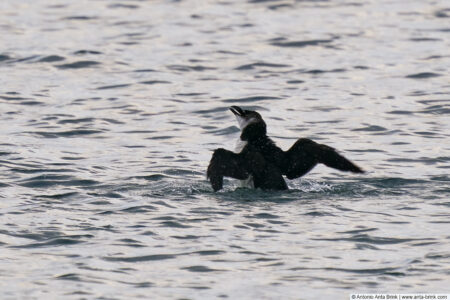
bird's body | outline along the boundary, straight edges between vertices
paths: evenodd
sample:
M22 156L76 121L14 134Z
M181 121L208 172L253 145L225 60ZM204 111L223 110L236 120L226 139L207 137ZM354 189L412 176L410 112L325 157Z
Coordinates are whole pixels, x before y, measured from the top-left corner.
M316 164L321 163L336 169L358 173L363 172L360 168L339 154L332 147L316 143L312 140L301 138L287 151L280 149L266 134L266 125L260 114L254 111L245 110L233 105L230 109L235 115L241 128L241 135L234 152L220 148L215 150L207 170L207 175L214 190L220 190L223 185L223 177L231 177L241 180L241 185L248 187L275 190L284 190L288 188L283 175L290 179L301 177L311 170Z
M240 187L247 188L254 188L253 176L250 174L248 178L243 180L240 180ZM246 141L244 141L239 138L236 142L234 153L238 153L237 154L241 153L243 149L244 149L248 142Z

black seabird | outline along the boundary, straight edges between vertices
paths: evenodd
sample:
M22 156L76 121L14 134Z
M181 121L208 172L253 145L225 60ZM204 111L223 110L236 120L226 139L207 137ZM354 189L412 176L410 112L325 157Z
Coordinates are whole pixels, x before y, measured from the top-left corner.
M319 144L309 139L301 138L287 151L280 149L266 134L266 125L260 114L255 111L244 110L236 105L229 108L236 117L241 129L240 141L235 152L220 148L215 150L212 157L207 170L207 177L210 181L214 192L223 188L223 176L239 179L251 187L272 190L288 190L283 174L289 179L297 178L306 174L319 163L343 171L348 171L356 173L364 173L362 169L341 155L334 149L326 145Z

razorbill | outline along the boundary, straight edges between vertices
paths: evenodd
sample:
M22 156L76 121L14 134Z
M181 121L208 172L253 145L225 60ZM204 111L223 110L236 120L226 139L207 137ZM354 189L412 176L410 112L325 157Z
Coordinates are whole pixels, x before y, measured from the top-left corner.
M350 171L356 173L364 173L362 169L341 155L334 149L326 145L319 144L309 139L301 138L287 151L280 149L266 134L266 124L258 112L249 110L245 110L237 106L231 106L230 110L235 115L241 130L241 134L235 152L220 148L214 151L207 170L207 176L215 192L223 188L223 176L239 179L245 186L270 190L288 190L283 174L289 179L297 178L306 174L319 163L343 171Z

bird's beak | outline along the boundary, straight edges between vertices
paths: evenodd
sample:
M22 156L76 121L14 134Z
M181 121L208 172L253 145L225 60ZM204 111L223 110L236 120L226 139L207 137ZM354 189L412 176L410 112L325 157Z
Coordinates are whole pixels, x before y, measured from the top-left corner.
M244 112L240 107L236 106L232 106L231 105L230 110L234 115L242 117L244 114Z

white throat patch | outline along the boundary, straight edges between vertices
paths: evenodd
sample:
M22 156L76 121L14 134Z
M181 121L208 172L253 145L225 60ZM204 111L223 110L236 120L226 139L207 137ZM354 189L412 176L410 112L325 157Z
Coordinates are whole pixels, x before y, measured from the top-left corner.
M247 126L247 125L256 121L257 121L256 118L244 119L246 118L236 115L236 118L239 124L241 130Z

